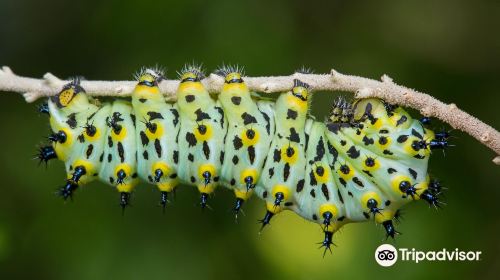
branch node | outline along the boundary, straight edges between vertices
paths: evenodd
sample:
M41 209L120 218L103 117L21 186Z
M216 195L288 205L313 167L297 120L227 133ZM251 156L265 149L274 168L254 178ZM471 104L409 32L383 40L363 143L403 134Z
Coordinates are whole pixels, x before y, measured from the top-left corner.
M448 106L450 110L453 110L458 109L457 105L454 103L450 103Z
M27 93L23 93L23 97L25 98L26 102L31 103L38 99L39 97L40 96L36 93L32 92L25 92Z
M382 74L381 81L384 83L391 84L393 83L393 79L388 76L389 75L384 74L383 76Z
M55 88L62 86L62 85L64 82L57 77L52 74L49 72L47 72L43 77L47 85L48 85Z
M0 69L0 74L11 75L13 75L14 74L12 70L7 66L3 66L1 70Z
M496 156L493 160L493 163L497 164L495 165L500 165L500 156Z
M367 98L371 97L374 92L375 91L371 88L369 88L365 87L360 89L355 93L355 97L358 98Z
M490 141L491 140L490 133L488 132L486 132L482 134L480 140L484 143L486 143Z
M332 80L335 81L337 80L340 75L339 72L335 71L337 70L331 69L330 73L331 77Z

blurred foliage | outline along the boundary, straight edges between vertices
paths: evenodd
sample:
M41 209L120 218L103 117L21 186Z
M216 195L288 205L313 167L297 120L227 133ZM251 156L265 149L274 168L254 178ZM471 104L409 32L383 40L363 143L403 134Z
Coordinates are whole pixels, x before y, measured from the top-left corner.
M448 249L483 250L480 262L451 262L398 263L390 268L378 267L373 258L375 248L384 240L383 229L370 223L349 225L336 235L334 253L323 258L315 243L323 239L319 226L300 219L291 213L281 215L259 236L256 220L264 213L262 202L254 198L245 207L246 214L236 224L229 210L234 198L228 191L220 190L211 201L213 211L202 211L196 206L198 195L195 188L183 187L178 190L177 197L163 216L157 204L159 194L150 185L140 185L133 197L133 206L121 217L116 191L101 183L94 183L78 191L73 202L64 203L53 193L65 177L62 163L51 163L49 168L39 167L32 159L36 145L43 143L48 131L47 118L37 115L34 104L26 104L18 94L1 93L0 171L2 180L0 202L0 278L75 279L141 279L179 278L230 279L240 278L307 279L360 278L409 279L476 278L498 278L500 259L498 200L500 196L499 169L490 162L495 154L470 137L457 131L445 156L436 152L431 159L430 172L442 180L448 188L444 211L436 211L421 203L415 203L406 208L404 219L398 230L404 233L395 242L397 246L430 250ZM446 102L452 102L496 128L500 128L498 79L500 72L500 5L499 1L433 0L391 1L249 1L242 3L231 1L126 1L0 0L0 65L9 65L17 74L40 78L47 70L62 78L80 74L89 79L126 79L141 66L158 64L166 66L170 77L187 62L203 62L208 71L223 63L238 63L245 66L247 75L274 75L291 73L303 64L323 73L334 67L341 72L377 78L386 73L397 82L429 93ZM317 93L311 110L322 120L333 98L331 94ZM436 128L449 129L438 122Z

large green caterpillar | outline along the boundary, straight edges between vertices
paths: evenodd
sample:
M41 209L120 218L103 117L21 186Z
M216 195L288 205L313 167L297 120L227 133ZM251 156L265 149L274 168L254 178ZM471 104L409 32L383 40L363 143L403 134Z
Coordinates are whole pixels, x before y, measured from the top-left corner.
M326 234L321 245L330 250L333 233L348 223L372 220L384 226L387 236L394 237L397 232L392 221L398 217L399 209L410 201L422 199L434 206L439 206L440 184L428 177L427 166L431 149L447 147L447 134L435 133L426 127L424 121L415 120L401 108L376 99L362 99L350 103L340 99L334 103L329 118L325 123L316 121L308 115L311 93L308 85L296 79L290 91L281 94L275 102L250 92L237 68L226 67L217 71L226 81L217 97L211 96L200 81L205 77L199 67L187 67L181 72L176 103L167 102L157 86L164 78L162 73L151 69L142 70L137 76L137 83L130 101L122 100L101 104L87 95L77 79L66 85L42 107L41 111L49 114L52 133L49 138L53 143L40 149L38 157L42 162L57 158L65 162L67 174L66 184L58 191L64 199L71 197L76 189L89 182L98 179L115 187L120 193L120 204L124 208L128 205L131 192L141 179L157 186L161 193L160 203L165 207L168 196L181 183L197 187L201 194L201 207L206 207L210 195L219 184L235 192L236 200L234 210L237 214L243 204L254 192L266 203L266 215L261 221L263 227L268 224L273 216L284 210L291 210L306 219L321 225Z

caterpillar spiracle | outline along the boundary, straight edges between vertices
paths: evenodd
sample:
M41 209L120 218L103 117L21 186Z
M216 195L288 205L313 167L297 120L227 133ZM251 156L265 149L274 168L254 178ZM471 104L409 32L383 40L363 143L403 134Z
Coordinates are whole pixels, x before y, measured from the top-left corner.
M430 150L447 146L448 133L435 133L427 127L427 123L414 119L402 108L377 99L360 99L350 103L340 98L334 103L328 119L323 123L308 115L312 91L306 83L294 79L293 88L283 93L274 101L249 91L238 68L225 67L216 72L225 79L222 89L216 97L210 95L201 82L204 77L200 67L188 66L180 74L180 83L177 90L177 102L167 102L157 86L165 76L156 70L144 69L137 76L137 82L130 101L120 100L102 104L86 94L78 79L66 84L57 95L49 98L48 103L41 106L41 110L50 116L51 144L40 148L38 158L46 162L55 158L64 161L67 174L66 183L58 192L66 200L79 188L95 179L115 187L120 194L120 203L123 209L129 204L130 194L141 180L156 185L161 194L160 203L164 209L168 197L180 183L195 186L201 194L200 205L206 207L211 194L219 185L232 190L237 198L233 209L237 215L244 202L254 193L265 202L266 212L261 222L263 229L274 216L284 210L291 210L307 220L320 224L324 232L323 246L329 250L333 239L333 234L346 224L373 220L384 227L388 238L398 234L392 221L398 217L399 209L411 201L423 200L439 208L441 187L438 181L430 179L427 168Z

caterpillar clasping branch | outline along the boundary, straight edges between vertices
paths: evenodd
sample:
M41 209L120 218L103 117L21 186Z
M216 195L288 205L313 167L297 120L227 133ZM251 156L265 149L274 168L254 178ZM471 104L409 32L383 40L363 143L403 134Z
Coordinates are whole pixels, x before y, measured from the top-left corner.
M434 117L447 123L453 128L467 133L495 152L497 156L492 160L495 164L500 165L500 132L459 108L454 103L446 104L429 95L394 83L390 77L383 75L381 81L355 76L342 74L332 69L329 74L305 74L297 73L287 76L259 77L245 77L245 81L251 91L266 93L282 92L290 88L293 83L293 79L297 78L309 84L313 91L342 91L354 93L356 98L381 98L391 103L419 110L425 116ZM0 91L22 93L27 102L32 102L41 97L50 96L57 94L61 86L69 82L61 80L50 73L46 73L42 79L26 78L14 74L9 67L3 66L0 70ZM134 81L82 81L82 86L86 89L87 95L98 96L130 96L135 85ZM159 85L160 91L170 100L174 100L179 80L164 80ZM223 84L223 79L215 74L212 74L202 80L202 84L210 92L219 92Z

